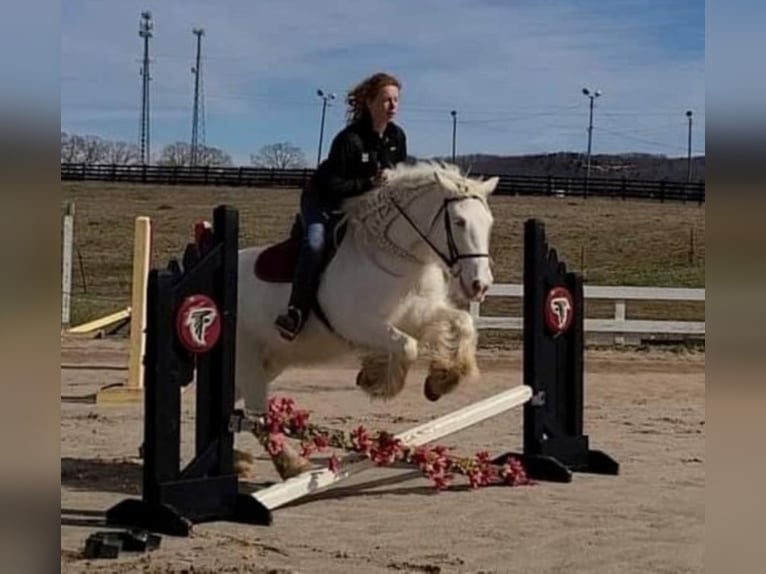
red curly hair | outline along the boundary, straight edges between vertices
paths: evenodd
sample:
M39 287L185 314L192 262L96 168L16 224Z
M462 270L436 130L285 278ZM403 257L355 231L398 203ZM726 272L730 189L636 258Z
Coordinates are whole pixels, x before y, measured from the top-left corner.
M346 98L347 108L346 114L348 124L361 119L368 113L367 102L375 98L381 89L387 86L393 85L401 89L401 83L395 76L381 72L371 75L349 90Z

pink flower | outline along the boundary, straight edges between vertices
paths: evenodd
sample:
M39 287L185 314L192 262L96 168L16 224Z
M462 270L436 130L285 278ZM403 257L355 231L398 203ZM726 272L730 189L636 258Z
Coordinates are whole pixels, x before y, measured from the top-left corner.
M301 442L301 457L308 458L314 451L315 449L313 441L305 440Z
M333 473L337 474L340 468L340 462L338 458L334 453L329 460L328 465L329 471L330 469Z
M352 447L357 452L369 455L372 446L372 442L366 429L361 425L350 433Z
M400 440L395 438L392 434L385 432L379 433L376 443L371 449L369 455L374 462L378 465L390 464L396 460L403 458L403 454L404 450Z
M534 484L528 478L521 462L515 458L510 458L503 466L500 472L501 477L505 483L511 486L525 485Z
M318 435L313 438L313 442L316 447L319 451L323 451L329 447L330 443L329 439L324 435Z
M308 424L309 415L308 411L302 410L296 410L292 415L288 423L290 430L295 433L302 433L307 430Z
M269 454L273 456L277 455L281 453L284 447L284 443L285 437L280 432L275 434L270 434L270 435L266 444L265 447Z

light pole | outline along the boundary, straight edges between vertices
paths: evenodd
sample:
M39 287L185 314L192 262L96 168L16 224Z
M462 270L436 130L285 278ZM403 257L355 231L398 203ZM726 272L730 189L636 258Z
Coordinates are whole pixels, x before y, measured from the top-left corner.
M692 136L692 119L693 113L691 110L687 110L685 114L688 119L688 128L687 161L687 183L691 183L692 169L692 158L691 154Z
M326 108L329 100L334 100L336 97L335 93L331 93L327 94L322 90L318 88L317 94L322 100L322 109L319 140L317 160L317 166L318 168L321 160L324 126L325 122Z
M586 168L585 193L587 195L589 184L591 165L592 133L593 129L593 118L594 102L601 94L601 90L595 90L592 94L587 88L583 88L582 93L589 98L589 117L588 136Z
M450 113L452 117L452 163L455 164L456 160L456 125L457 111L452 109Z
M193 108L192 133L190 155L190 166L195 167L199 159L199 123L200 101L201 52L201 39L204 34L204 29L195 27L192 31L197 38L196 43L196 61L195 65L191 70L194 77L194 91Z

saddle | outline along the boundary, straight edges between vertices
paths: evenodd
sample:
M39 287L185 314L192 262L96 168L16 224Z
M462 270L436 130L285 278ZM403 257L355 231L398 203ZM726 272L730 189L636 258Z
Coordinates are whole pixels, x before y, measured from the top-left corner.
M300 214L296 216L287 238L269 246L260 253L254 264L254 275L263 281L273 283L291 283L293 278L304 233L303 224ZM340 223L341 215L334 215L327 227L329 242L320 266L320 277L336 253L345 235L347 228L347 222Z

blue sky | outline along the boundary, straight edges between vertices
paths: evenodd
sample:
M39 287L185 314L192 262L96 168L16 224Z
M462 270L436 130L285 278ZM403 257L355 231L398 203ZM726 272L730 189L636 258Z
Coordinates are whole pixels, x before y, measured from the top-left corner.
M263 145L286 140L303 149L310 164L316 160L321 108L316 88L341 95L362 77L380 69L396 74L404 83L399 121L407 130L410 153L418 157L447 156L451 151L452 122L450 109L458 111L457 153L525 154L564 151L584 152L587 144L588 99L580 92L584 86L604 93L596 102L593 153L642 152L686 156L687 109L694 110L693 154L705 153L705 3L700 0L545 0L388 0L384 2L281 0L211 2L207 0L120 1L72 0L61 4L61 130L135 142L139 131L142 41L137 32L141 10L153 12L151 105L152 152L169 142L190 140L193 95L194 27L204 27L202 71L205 109L205 142L228 151L237 163L243 163ZM342 100L327 109L324 152L344 121Z

